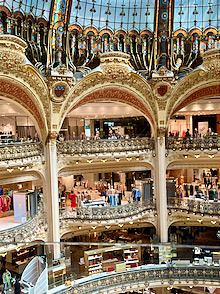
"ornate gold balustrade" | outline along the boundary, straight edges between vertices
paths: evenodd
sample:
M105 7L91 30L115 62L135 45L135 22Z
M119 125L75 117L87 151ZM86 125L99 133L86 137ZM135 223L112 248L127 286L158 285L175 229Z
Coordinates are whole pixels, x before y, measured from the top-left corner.
M45 240L47 229L47 225L45 220L44 213L41 208L39 212L35 216L24 223L22 224L9 229L3 230L0 231L0 252L3 251L7 251L12 249L18 247L19 242L27 242L27 243L37 240L35 239L41 240Z
M97 140L91 141L83 140L79 140L60 142L57 143L58 154L78 155L87 154L92 154L121 152L150 151L154 150L154 140L149 138L137 138L133 139L129 139L107 140Z
M220 281L219 268L211 266L174 266L172 267L159 265L161 266L142 266L125 272L113 273L105 273L97 275L93 275L87 278L80 279L73 282L72 286L63 290L59 290L59 293L78 294L86 294L93 293L91 294L120 293L124 293L128 291L145 289L149 287L162 287L184 285L188 285L203 286L207 285L217 287Z
M190 137L178 138L170 137L166 138L166 148L169 150L177 151L176 150L182 151L195 150L202 150L200 151L207 150L220 150L220 136L206 136L208 137L198 138L188 138Z
M220 204L219 202L209 201L204 201L199 199L195 200L188 199L186 198L182 199L172 198L168 198L168 207L170 210L171 214L173 209L177 210L181 210L186 212L189 213L199 213L203 215L218 216L220 216Z
M71 212L65 211L61 214L61 221L64 221L68 219L73 219L76 221L86 222L90 222L94 221L100 223L103 221L108 221L113 220L115 223L115 220L122 220L128 218L131 220L133 218L139 218L143 217L146 213L154 211L156 208L154 200L148 199L144 206L141 202L135 202L125 205L118 206L114 207L95 207L91 208L83 207L78 207L75 211Z
M0 162L9 161L15 161L20 159L22 160L27 158L31 158L41 156L43 153L43 146L41 142L33 143L22 143L18 143L0 144Z

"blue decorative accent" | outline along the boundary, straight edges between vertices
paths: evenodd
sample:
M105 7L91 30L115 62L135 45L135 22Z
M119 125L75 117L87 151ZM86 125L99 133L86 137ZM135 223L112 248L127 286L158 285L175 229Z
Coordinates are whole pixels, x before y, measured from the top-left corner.
M163 13L162 11L160 16L163 21L167 21L168 19L168 12L167 11L163 11Z

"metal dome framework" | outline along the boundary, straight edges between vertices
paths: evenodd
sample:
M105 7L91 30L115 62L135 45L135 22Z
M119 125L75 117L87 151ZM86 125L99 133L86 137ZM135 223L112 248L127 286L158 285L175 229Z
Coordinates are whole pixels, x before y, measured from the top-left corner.
M130 54L130 66L148 79L152 76L152 71L164 66L181 77L202 63L201 54L208 50L220 48L220 0L213 0L209 2L205 0L201 0L198 5L196 1L184 0L168 0L112 0L107 3L103 0L19 0L5 0L0 2L0 34L14 34L25 40L29 44L26 53L29 60L44 74L49 75L52 70L64 65L74 73L78 71L84 73L89 71L99 65L98 55L105 52L118 51Z

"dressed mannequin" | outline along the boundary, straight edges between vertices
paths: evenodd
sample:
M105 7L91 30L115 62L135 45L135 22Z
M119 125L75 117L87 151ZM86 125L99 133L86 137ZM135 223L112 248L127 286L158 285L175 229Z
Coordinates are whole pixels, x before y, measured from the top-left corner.
M77 205L76 200L77 196L75 193L74 194L72 190L70 196L69 194L69 198L71 201L71 208L73 209L77 207Z

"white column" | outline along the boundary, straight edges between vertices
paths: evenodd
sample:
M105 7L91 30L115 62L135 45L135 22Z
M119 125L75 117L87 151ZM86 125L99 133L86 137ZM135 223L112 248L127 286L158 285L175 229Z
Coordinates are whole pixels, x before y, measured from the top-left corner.
M47 211L49 231L49 242L60 242L59 218L59 204L58 185L57 162L57 157L56 138L51 138L46 144L46 177L47 181L46 185L47 203ZM60 258L60 245L56 244L57 245L53 245L53 249L54 259Z
M155 175L154 177L155 185L156 201L158 217L158 231L159 241L163 243L169 242L168 241L168 228L167 215L168 217L167 210L167 205L166 184L166 172L165 151L165 137L163 136L161 137L157 137L156 142L156 156Z

